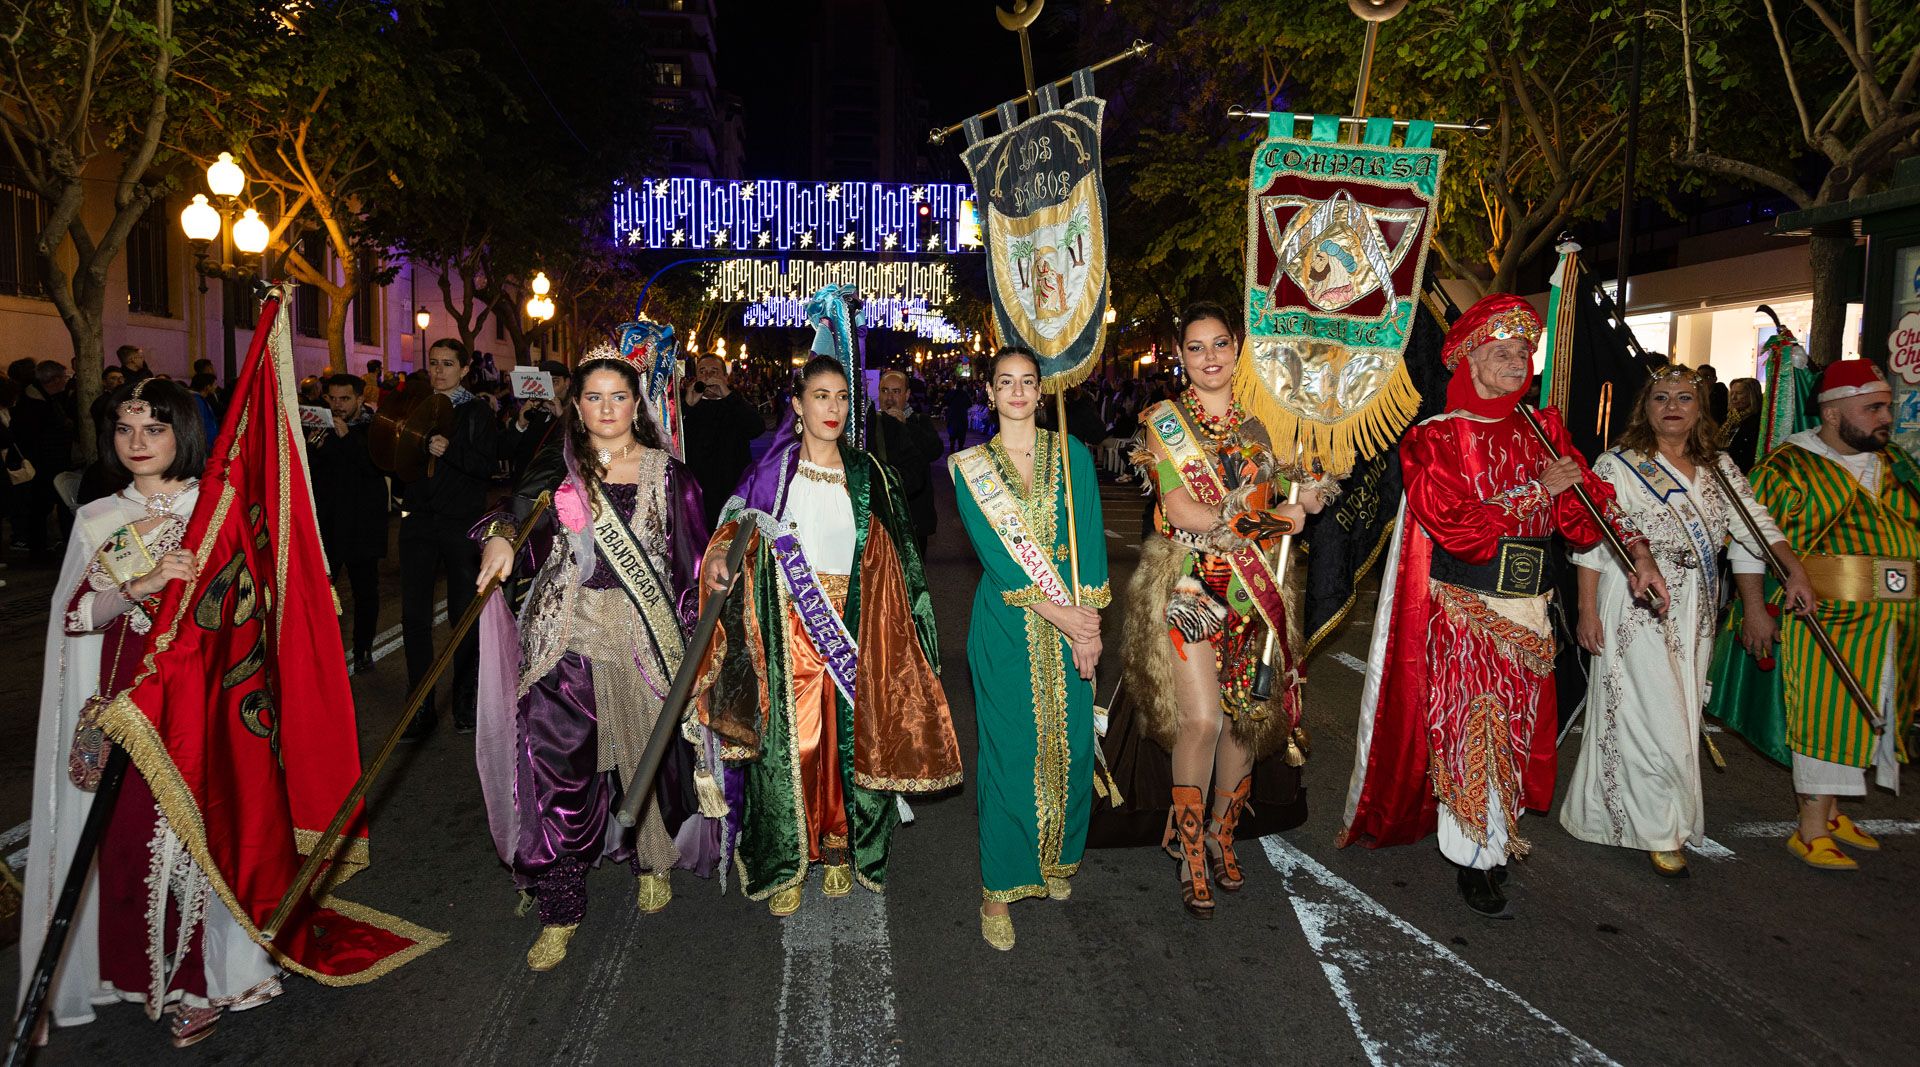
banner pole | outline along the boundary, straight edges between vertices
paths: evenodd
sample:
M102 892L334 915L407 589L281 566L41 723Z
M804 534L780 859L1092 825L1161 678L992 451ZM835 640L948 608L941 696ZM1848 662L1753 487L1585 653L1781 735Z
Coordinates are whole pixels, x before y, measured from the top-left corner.
M317 841L260 932L262 945L273 943L299 899L315 879L322 864L329 861L345 831L346 825L373 782L398 746L402 736L448 666L489 599L502 582L495 577L475 596L454 626L451 637L419 684L415 686L401 715L381 747L349 791L322 837ZM543 513L551 503L552 493L543 492L512 542L512 551L516 557Z

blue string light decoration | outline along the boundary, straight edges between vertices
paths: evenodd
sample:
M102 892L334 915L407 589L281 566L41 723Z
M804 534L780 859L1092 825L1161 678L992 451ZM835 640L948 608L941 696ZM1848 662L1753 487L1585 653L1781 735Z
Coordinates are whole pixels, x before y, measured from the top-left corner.
M618 246L650 249L940 255L980 253L976 228L962 222L975 192L967 183L802 182L778 179L742 180L696 178L656 178L615 185L612 209L612 238Z

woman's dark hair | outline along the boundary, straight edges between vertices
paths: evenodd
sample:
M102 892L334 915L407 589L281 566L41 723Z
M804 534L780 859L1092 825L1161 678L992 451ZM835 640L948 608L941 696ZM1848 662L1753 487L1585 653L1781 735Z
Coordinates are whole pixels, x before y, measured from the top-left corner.
M580 384L573 397L575 402L567 405L564 418L577 469L591 501L596 484L602 481L606 472L597 459L597 449L579 412L578 402L585 392L584 386L589 375L601 371L615 372L620 375L634 399L636 419L633 428L635 440L645 447L655 449L663 447L642 392L639 374L635 367L624 359L603 357L585 361L576 368L574 381Z
M1236 340L1241 336L1241 329L1238 318L1232 315L1219 303L1208 301L1198 301L1189 304L1180 312L1178 323L1183 344L1186 329L1195 322L1207 319L1218 320Z
M1002 346L996 350L991 360L987 379L990 384L997 375L999 366L1004 361L1010 359L1026 359L1033 365L1036 376L1041 376L1041 370L1037 355L1028 347L1016 344Z
M823 374L832 373L847 381L847 373L845 368L837 358L829 355L814 355L801 369L798 382L802 385Z
M429 355L435 349L446 349L451 351L460 367L467 368L471 361L467 348L462 342L454 338L442 338L432 343L429 347Z
M117 388L107 398L106 410L109 416L100 423L98 455L105 480L115 492L131 483L132 475L120 460L114 445L121 404L137 398L149 405L149 415L153 420L173 427L176 451L175 458L163 474L164 478L175 481L201 477L206 464L208 448L197 398L184 387L170 380L151 378Z

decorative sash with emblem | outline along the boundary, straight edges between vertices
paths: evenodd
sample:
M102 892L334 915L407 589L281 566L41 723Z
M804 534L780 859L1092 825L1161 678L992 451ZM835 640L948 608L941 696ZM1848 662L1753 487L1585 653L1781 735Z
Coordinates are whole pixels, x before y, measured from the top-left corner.
M1162 402L1148 420L1152 440L1174 467L1184 488L1199 502L1210 507L1220 506L1226 499L1227 491L1211 459L1198 444L1195 433L1172 402ZM1285 610L1279 587L1269 564L1253 544L1247 544L1226 556L1235 574L1270 627L1283 634Z
M1617 459L1633 471L1650 494L1669 509L1688 535L1694 549L1705 592L1702 603L1709 605L1718 605L1717 546L1709 535L1705 519L1694 497L1655 456L1641 457L1619 446L1611 450ZM1731 499L1728 506L1741 507L1741 501Z
M854 702L858 655L857 641L825 592L796 535L786 531L772 539L770 549L810 643L823 661L836 687L850 703Z
M990 291L1000 336L1017 340L1038 354L1042 378L1052 389L1084 380L1103 346L1108 292L1105 209L1100 143L1104 101L1093 95L1092 72L1083 68L1071 77L1075 97L1063 107L1051 82L1037 90L1036 116L1019 123L1019 101L1006 102L996 109L1003 133L987 138L979 117L962 124L969 143L962 156L978 193Z
M673 607L675 600L627 524L621 520L600 486L596 484L593 489L597 516L592 524L592 537L618 581L635 604L654 649L670 674L678 669L684 654L684 640Z
M1059 606L1073 606L1072 596L1051 561L1051 547L1038 544L1027 531L1017 499L992 462L988 445L978 445L950 456L957 484L966 486L1006 550L1044 597Z

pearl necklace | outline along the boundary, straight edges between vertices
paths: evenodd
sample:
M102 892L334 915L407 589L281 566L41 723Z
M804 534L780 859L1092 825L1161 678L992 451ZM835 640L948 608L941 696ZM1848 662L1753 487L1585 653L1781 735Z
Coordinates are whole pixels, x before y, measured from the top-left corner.
M634 441L629 443L617 452L602 448L596 450L596 457L602 467L609 467L614 460L624 458L635 450L638 446L638 442Z

